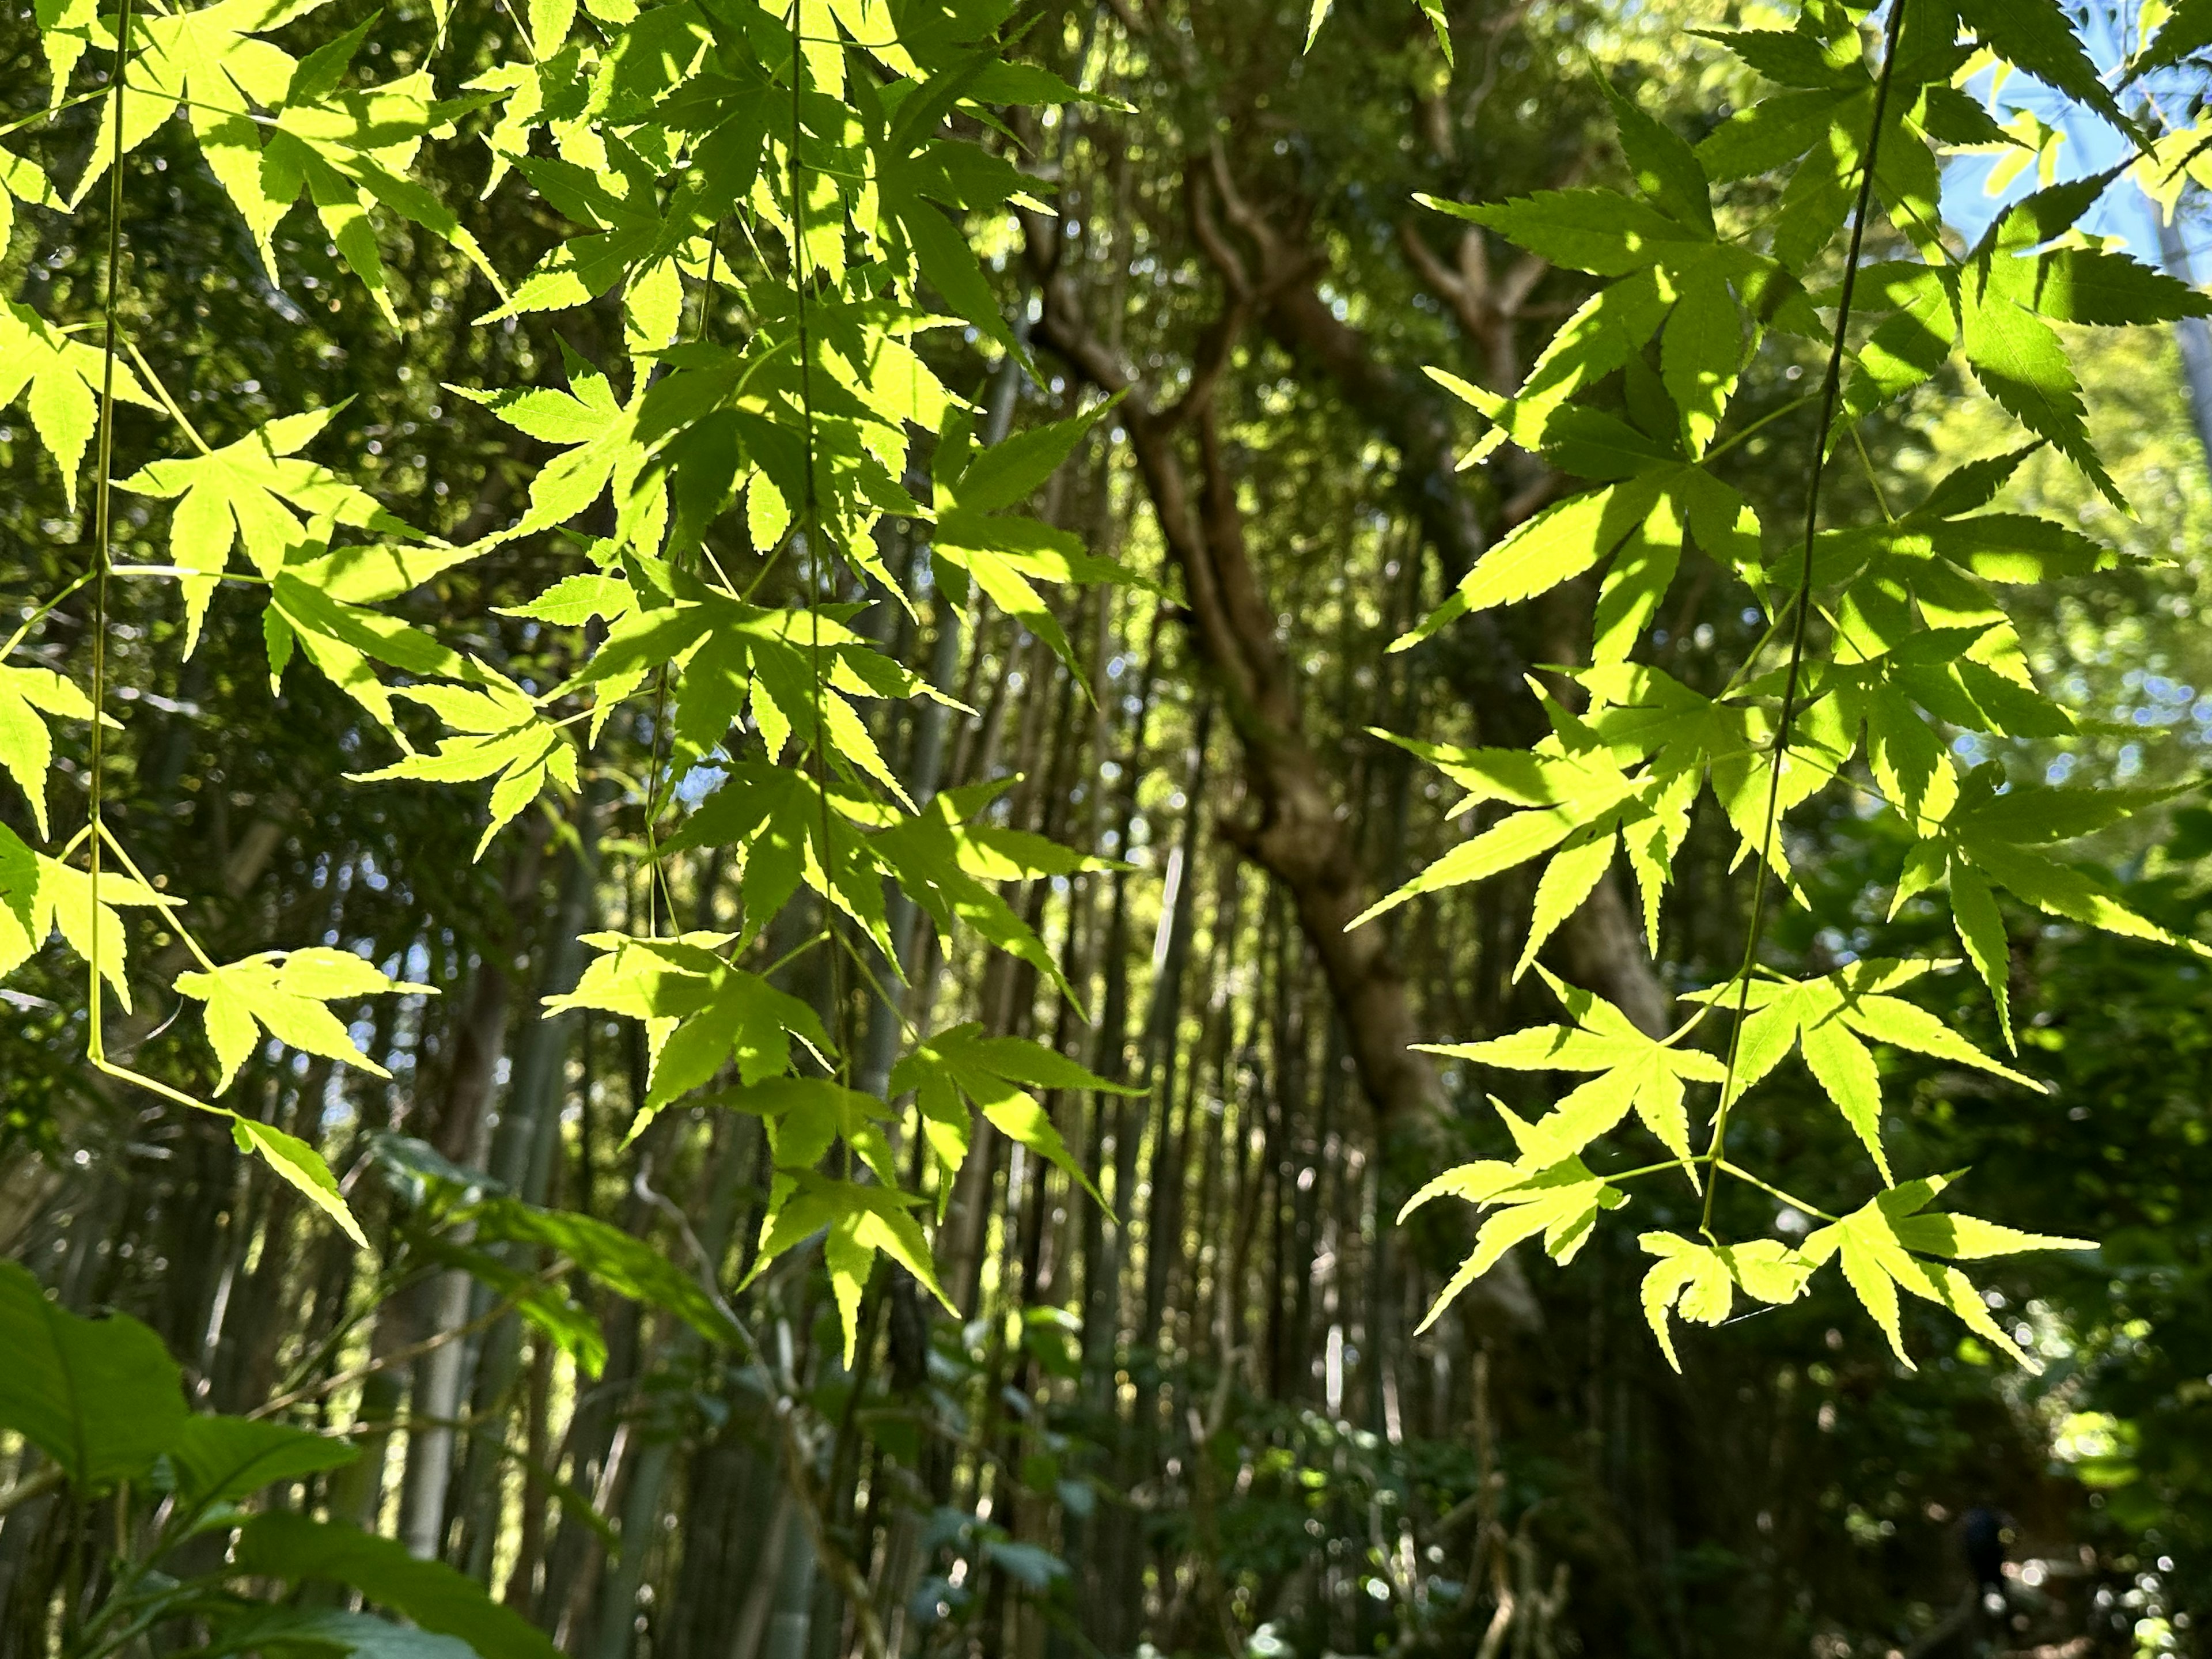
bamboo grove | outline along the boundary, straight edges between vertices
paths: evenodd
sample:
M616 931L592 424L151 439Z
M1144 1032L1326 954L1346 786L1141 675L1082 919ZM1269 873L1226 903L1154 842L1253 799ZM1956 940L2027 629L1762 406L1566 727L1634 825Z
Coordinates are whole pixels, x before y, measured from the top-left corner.
M1955 1099L2026 1126L2064 1117L2022 953L2105 936L2193 974L2202 927L2091 861L2150 835L2194 783L2168 757L2083 783L2041 764L2114 736L2048 662L2052 596L2164 580L2084 392L2083 353L2212 315L2212 300L2092 228L2129 191L2170 213L2210 164L2193 80L2212 6L2135 18L2121 62L2052 0L1825 0L1751 19L1639 7L1017 5L1014 0L547 0L365 9L337 0L44 0L15 22L0 157L10 629L0 676L0 969L8 975L0 1366L0 1649L28 1654L701 1655L1723 1651L1911 1632L1856 1568L1787 1569L1773 1517L1850 1467L1827 1440L1702 1423L1674 1382L1927 1359L2025 1436L2038 1339L1997 1287L2103 1270L2071 1221L1950 1160ZM2002 89L2030 80L2111 137L2109 163L2062 182ZM1943 159L1972 151L2046 175L1962 235ZM1916 422L1978 402L2010 437L1915 473ZM1692 1518L1735 1540L1736 1579L1700 1584L1674 1536Z

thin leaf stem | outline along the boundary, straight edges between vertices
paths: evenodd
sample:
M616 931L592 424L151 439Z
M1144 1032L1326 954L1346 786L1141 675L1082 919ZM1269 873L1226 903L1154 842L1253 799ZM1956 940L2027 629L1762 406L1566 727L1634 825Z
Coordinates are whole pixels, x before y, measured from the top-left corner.
M1883 60L1875 88L1829 357L1820 391L1820 412L1807 490L1800 580L1795 603L1790 658L1771 752L1764 833L1739 983L1735 1023L1731 1032L1721 1098L1706 1155L1709 1166L1721 1168L1752 982L1762 936L1774 845L1778 836L1782 781L1802 672L1811 605L1813 565L1826 459L1841 389L1842 371L1864 234L1870 213L1880 140L1895 64L1905 0L1893 0L1886 27ZM1717 1183L1708 1180L1700 1226L1710 1237Z
M1877 505L1886 522L1894 523L1896 517L1888 502L1858 424L1855 422L1850 428L1850 435Z
M672 931L675 930L674 896L669 886L659 845L658 818L665 805L669 778L664 772L661 755L671 679L670 664L659 663L656 675L652 760L642 818L648 867L647 899L648 937L658 937L654 889L666 903ZM719 236L711 239L695 339L702 343L707 339L717 276ZM673 748L671 744L669 770L672 771Z
M1698 464L1705 466L1737 447L1767 426L1805 407L1814 402L1818 394L1808 392L1766 413L1708 450Z
M867 983L872 993L884 1002L910 1038L919 1039L921 1033L912 1019L907 1015L898 999L890 993L848 936L840 935L838 941L845 955L851 960Z
M110 1060L102 1050L88 1056L95 1069L103 1074L140 1088L177 1104L218 1116L235 1120L239 1115L234 1111L201 1100L163 1082Z
M762 969L762 977L770 977L803 956L817 948L825 941L825 934L817 932Z
M36 626L74 593L94 580L93 572L88 570L81 573L22 621L21 624L0 648L0 661L15 653Z
M1832 1223L1839 1218L1723 1158L1717 1166L1720 1171L1755 1187L1806 1214Z
M97 825L97 835L116 855L131 878L150 890L156 890L127 853L119 840L103 823ZM179 937L204 969L211 974L217 971L217 966L181 921L173 915L168 919Z
M125 72L133 17L133 0L119 0L112 90L112 141L110 166L102 376L99 410L94 573L93 706L88 757L88 822L96 830L104 824L104 714L108 621L108 576L112 549L112 489L115 363L118 352L124 194ZM100 910L102 840L97 832L92 840L89 866L92 922L88 946L88 1054L96 1065L104 1066Z
M212 453L210 447L134 342L125 342L125 347L133 362L146 379L164 406L202 455Z
M181 566L156 564L123 564L110 566L109 573L112 576L176 578L211 576L216 581L263 587L273 586L272 579L252 573L232 572L213 573Z
M1701 1160L1694 1156L1665 1160L1614 1173L1598 1172L1601 1179L1608 1183L1617 1183L1652 1175L1687 1168L1692 1169Z
M100 88L77 94L46 107L0 125L0 137L9 137L26 127L69 110L107 96L109 88Z

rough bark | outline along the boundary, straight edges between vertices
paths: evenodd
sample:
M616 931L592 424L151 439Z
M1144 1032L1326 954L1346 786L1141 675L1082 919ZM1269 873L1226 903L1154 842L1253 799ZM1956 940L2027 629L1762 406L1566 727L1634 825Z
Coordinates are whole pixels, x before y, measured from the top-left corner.
M1042 309L1032 336L1100 389L1123 394L1119 410L1169 554L1184 578L1187 627L1239 740L1251 817L1221 827L1240 852L1283 882L1341 1018L1352 1059L1394 1165L1436 1168L1447 1103L1437 1069L1411 1045L1426 1037L1382 927L1349 927L1373 900L1329 776L1303 732L1297 689L1277 638L1277 621L1245 544L1243 521L1213 412L1212 398L1249 315L1267 296L1233 283L1228 305L1200 341L1188 389L1176 404L1162 410L1085 322L1073 281L1053 268L1048 231L1034 218L1028 225L1032 260L1041 276ZM1516 1321L1533 1320L1535 1304L1510 1263L1486 1279L1486 1297ZM1186 425L1196 428L1200 483L1194 489L1178 439Z
M1359 331L1338 317L1320 290L1321 260L1311 251L1279 232L1237 189L1218 146L1190 190L1197 239L1235 297L1302 372L1323 380L1369 428L1399 452L1398 492L1437 555L1449 585L1480 559L1493 537L1479 501L1457 468L1455 406L1428 378L1385 362ZM1416 269L1452 307L1496 386L1516 385L1520 374L1519 328L1529 294L1549 267L1522 258L1501 278L1491 274L1480 232L1470 229L1459 246L1456 270L1448 270L1411 227L1400 235ZM1606 995L1655 1036L1673 1029L1671 1006L1617 883L1608 876L1559 933L1556 951L1568 978ZM1497 615L1462 617L1436 647L1442 667L1494 741L1524 745L1542 734L1544 720L1525 685L1528 659ZM1495 507L1497 528L1509 528L1544 505L1561 485L1556 475L1534 466L1504 479L1510 492ZM1208 190L1219 196L1225 216L1254 250L1249 263L1215 226L1205 207Z

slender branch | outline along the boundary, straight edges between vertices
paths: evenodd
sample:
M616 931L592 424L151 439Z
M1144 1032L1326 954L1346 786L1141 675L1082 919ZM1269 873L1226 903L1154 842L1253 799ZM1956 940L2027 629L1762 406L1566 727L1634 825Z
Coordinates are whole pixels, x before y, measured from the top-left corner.
M525 1291L509 1293L477 1318L458 1327L441 1332L319 1383L302 1387L272 1399L246 1415L252 1419L263 1419L307 1399L325 1397L367 1377L414 1360L454 1340L465 1339L503 1319L520 1304L525 1293L552 1285L571 1269L567 1258L556 1258L555 1263L533 1278Z
M108 575L112 548L112 484L115 366L118 346L118 312L120 291L124 191L125 70L134 14L133 0L119 0L112 76L112 142L111 156L102 374L99 410L94 573L93 704L88 760L88 820L95 828L103 823L104 711L108 622ZM95 834L90 848L90 902L94 921L87 945L88 1004L88 1054L96 1066L104 1064L100 912L103 843Z
M49 1463L46 1467L19 1480L0 1494L0 1516L3 1516L22 1504L53 1491L64 1483L65 1474L60 1463Z
M1716 1171L1724 1167L1724 1137L1735 1096L1735 1084L1753 975L1761 940L1778 822L1782 780L1802 678L1811 605L1812 576L1821 485L1841 386L1841 377L1865 228L1869 222L1881 135L1897 55L1905 0L1893 0L1885 34L1883 61L1875 88L1831 349L1821 388L1820 412L1807 493L1799 586L1796 596L1791 653L1772 749L1763 838L1739 983L1736 1018L1730 1037L1722 1093L1705 1159ZM1710 1236L1717 1183L1709 1179L1700 1226Z

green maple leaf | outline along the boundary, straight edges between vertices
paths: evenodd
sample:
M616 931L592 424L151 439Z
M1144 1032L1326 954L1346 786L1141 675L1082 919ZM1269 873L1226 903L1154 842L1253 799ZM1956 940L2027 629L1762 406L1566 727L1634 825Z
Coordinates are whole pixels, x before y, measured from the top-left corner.
M741 713L749 711L769 761L779 761L794 737L803 750L817 751L844 778L868 778L909 806L904 790L851 700L854 696L904 699L919 694L948 701L846 624L856 606L763 610L684 579L676 602L618 618L586 668L551 694L556 697L591 689L620 696L661 664L679 664L673 727L678 757L700 757L721 748Z
M658 544L653 505L665 502L658 486L647 489L639 482L650 459L636 435L637 414L647 392L643 381L628 407L618 403L605 376L579 360L569 359L569 391L535 388L484 392L455 386L453 392L483 405L527 435L561 447L562 452L538 471L532 482L528 509L516 523L489 538L494 545L561 526L590 508L613 484L617 507L626 517L641 512L644 540Z
M1540 968L1537 969L1577 1023L1528 1028L1498 1039L1465 1044L1415 1045L1427 1052L1510 1070L1595 1072L1600 1074L1571 1091L1520 1138L1525 1161L1539 1168L1559 1162L1615 1127L1632 1109L1678 1158L1689 1158L1685 1098L1688 1083L1723 1081L1726 1072L1719 1059L1702 1051L1676 1045L1688 1028L1663 1041L1647 1035L1611 1001L1571 986Z
M100 132L72 193L72 205L82 201L109 166L115 152L116 105L122 106L121 151L130 154L180 109L184 111L210 169L246 217L258 241L264 244L276 220L267 213L259 179L262 161L257 117L282 105L298 64L275 44L255 38L319 9L327 0L219 0L216 4L143 16L131 32L137 46L125 71L130 96L101 101Z
M950 1312L957 1312L939 1283L928 1243L910 1210L922 1200L890 1188L839 1181L810 1171L792 1171L793 1195L765 1222L754 1263L744 1282L748 1284L779 1257L818 1234L823 1235L825 1257L844 1335L845 1363L851 1364L857 1347L859 1305L878 1254L888 1255L908 1273Z
M1436 766L1469 793L1451 813L1455 817L1483 802L1501 801L1522 808L1455 847L1347 925L1358 927L1419 895L1480 880L1550 850L1582 829L1618 822L1618 809L1636 793L1638 782L1602 750L1577 754L1464 748L1428 744L1377 732Z
M2057 0L1957 0L1959 18L1996 54L2087 106L2131 136L2139 131L2100 78L2094 61L2080 40L2075 25Z
M1592 654L1601 663L1624 659L1648 628L1676 572L1686 533L1718 563L1755 568L1760 559L1759 521L1746 499L1697 465L1733 392L1742 349L1741 319L1725 282L1689 281L1669 317L1662 343L1659 399L1674 429L1664 443L1608 414L1523 396L1509 399L1435 370L1431 376L1498 422L1493 429L1569 473L1611 483L1557 503L1522 523L1484 552L1446 601L1391 646L1393 652L1410 648L1460 617L1541 595L1614 557L1598 599Z
M1530 752L1425 744L1378 730L1374 733L1421 757L1468 791L1451 817L1487 801L1522 807L1455 847L1349 925L1358 927L1420 894L1465 884L1559 848L1540 882L1530 938L1516 976L1602 875L1616 843L1626 854L1644 897L1647 934L1656 938L1661 896L1698 792L1707 781L1742 839L1741 858L1764 846L1773 716L1763 708L1731 707L1702 696L1658 670L1620 661L1575 675L1591 698L1584 716L1572 715L1538 689L1555 730ZM1849 755L1848 736L1837 728L1832 707L1817 702L1798 714L1783 775L1779 807L1785 812L1826 785ZM1779 842L1768 850L1778 872L1791 878Z
M895 1189L900 1185L892 1147L880 1124L891 1115L890 1109L875 1097L841 1085L828 1078L775 1075L747 1079L741 1087L706 1097L705 1103L762 1117L776 1170L767 1200L769 1218L796 1190L795 1173L815 1169L835 1145L841 1142L850 1147L884 1186Z
M1115 405L1111 398L1073 418L1032 429L994 446L977 450L957 474L936 478L933 550L939 560L968 574L995 605L1048 644L1082 685L1081 668L1061 627L1035 584L1069 585L1110 580L1141 587L1146 585L1118 562L1085 550L1080 537L1001 510L1024 501Z
M1729 1316L1737 1287L1769 1305L1784 1305L1801 1296L1816 1264L1778 1240L1759 1240L1735 1246L1703 1243L1669 1232L1643 1233L1638 1242L1646 1252L1659 1257L1642 1282L1640 1297L1644 1314L1672 1370L1682 1370L1668 1325L1669 1311L1696 1323L1717 1327Z
M895 957L887 927L883 891L883 869L865 834L890 823L893 811L833 779L826 795L811 775L790 768L749 759L729 764L729 781L707 799L664 847L671 853L697 846L722 846L743 851L744 940L750 942L804 883L861 927L887 957Z
M100 971L126 1012L131 1007L126 960L127 940L118 907L175 908L177 902L133 879L104 869L96 889L90 873L36 852L5 827L0 824L0 976L11 972L58 931L69 946L87 961L97 959Z
M41 713L64 719L91 720L96 715L92 703L74 684L51 670L0 666L0 763L15 780L31 807L40 838L51 836L47 810L47 782L52 758L52 737ZM100 716L109 727L121 729L111 717Z
M588 302L630 277L633 271L672 251L659 247L663 218L658 179L629 147L611 138L607 143L611 168L598 173L565 160L519 155L514 164L544 198L572 220L599 228L558 242L517 285L504 304L477 319L480 325L531 313L568 309Z
M339 253L395 328L400 324L380 258L371 210L378 207L420 227L461 252L497 293L504 291L501 277L471 232L438 197L409 173L416 149L426 136L449 131L453 118L493 100L489 92L453 100L436 100L428 75L420 73L380 87L343 92L333 90L337 70L319 52L301 63L279 101L282 107L250 176L243 175L232 193L260 238L264 256L275 276L269 234L304 191ZM325 52L351 49L343 39Z
M368 1241L349 1207L336 1178L320 1153L308 1143L271 1125L232 1113L231 1126L234 1142L241 1152L260 1157L270 1168L338 1224L357 1245L367 1248Z
M1034 1090L1137 1094L1143 1091L1109 1082L1051 1048L1024 1038L985 1036L981 1024L969 1022L918 1042L894 1066L888 1084L892 1095L915 1090L924 1133L940 1170L939 1212L950 1200L952 1177L965 1159L972 1133L971 1111L979 1112L999 1131L1061 1169L1103 1208L1104 1199L1072 1154Z
M14 152L0 149L0 248L8 246L12 234L17 203L67 210L43 170L33 161Z
M1711 234L1715 228L1710 198L1710 183L1692 147L1601 76L1600 85L1613 111L1623 152L1640 191L1655 207L1692 229Z
M1589 1238L1600 1210L1618 1208L1627 1195L1589 1171L1578 1156L1539 1168L1543 1144L1529 1138L1529 1127L1500 1104L1498 1109L1521 1143L1524 1157L1518 1164L1489 1160L1450 1170L1425 1185L1401 1208L1399 1223L1437 1197L1455 1196L1494 1212L1478 1230L1474 1248L1435 1299L1418 1330L1426 1330L1452 1302L1520 1241L1541 1233L1547 1254L1561 1264L1570 1261Z
M274 580L307 536L304 517L411 538L415 533L357 485L298 454L340 410L343 404L274 420L243 439L201 456L155 461L118 484L118 488L175 501L170 532L170 562L181 571L187 617L186 655L196 648L210 598L229 562L234 545L242 545L256 571Z
M276 228L304 191L345 264L362 279L388 319L398 325L369 210L379 206L422 227L460 251L498 290L501 280L470 232L410 171L422 140L498 94L488 91L455 100L436 101L426 72L366 90L341 91L338 85L375 18L370 17L301 61L262 36L319 9L327 0L219 0L215 5L144 16L133 33L139 44L127 70L132 95L124 100L123 152L131 152L174 112L185 112L204 158L248 225L272 284L278 281L272 240ZM112 103L102 102L100 132L70 199L79 203L105 172L115 150Z
M2033 1250L2095 1249L2094 1242L2021 1232L1963 1216L1920 1213L1956 1175L1923 1178L1889 1189L1850 1214L1809 1235L1798 1249L1801 1255L1816 1267L1839 1255L1846 1283L1887 1336L1894 1352L1908 1370L1916 1369L1903 1344L1898 1290L1949 1309L1975 1333L2033 1371L2040 1369L1996 1322L1978 1288L1958 1268L1934 1257L1977 1258Z
M2172 66L2212 46L2212 0L2179 0L2145 50L2130 64L2128 78L2130 82L2153 71Z
M360 1050L327 1004L386 994L434 994L429 987L392 980L366 960L347 951L317 947L289 951L273 951L178 976L173 987L180 994L204 1003L207 1031L219 1065L218 1091L228 1088L258 1043L264 1029L292 1049L336 1060L381 1078L390 1074Z
M97 423L100 394L108 367L102 351L52 326L27 307L10 301L0 306L0 408L27 392L27 406L40 442L55 460L71 512L76 506L78 472ZM150 409L159 407L125 364L113 364L112 390L117 400Z
M1422 197L1425 205L1492 229L1553 264L1607 276L1620 276L1662 263L1692 245L1711 246L1714 235L1709 227L1686 223L1653 207L1604 187L1544 191L1496 204L1472 204Z
M1827 975L1800 981L1758 978L1692 994L1692 1000L1732 1011L1741 1000L1747 1011L1736 1046L1735 1091L1738 1097L1764 1079L1795 1047L1815 1079L1872 1155L1886 1186L1893 1178L1880 1133L1882 1100L1871 1043L1886 1043L1983 1071L2039 1091L2043 1085L1981 1053L1936 1016L1891 994L1928 973L1956 967L1957 962L1867 958Z
M793 1036L820 1059L833 1059L836 1051L818 1017L806 1003L775 989L758 975L732 967L720 954L736 935L695 932L671 940L604 933L584 936L601 954L587 965L574 992L545 1000L549 1013L581 1006L623 1015L645 1024L651 1060L647 1093L629 1133L633 1139L665 1103L711 1081L725 1065L733 1065L744 1085L757 1085L791 1070Z
M1008 780L939 793L923 809L868 836L868 847L904 891L947 933L962 925L1033 968L1080 1006L1080 994L1066 976L1057 958L993 884L1128 867L1110 860L1085 857L1042 836L993 826L976 817L1013 781Z
M2174 934L2128 908L2092 874L2040 849L2112 827L2157 803L2198 787L2191 783L2164 789L2089 789L2018 784L1999 791L2002 772L1992 764L1975 769L1960 784L1956 799L1941 823L1923 826L1923 836L1908 854L1891 903L1892 916L1911 896L1940 885L1948 886L1954 926L1972 963L1990 991L2008 1044L2013 1042L2009 1006L2010 947L1993 890L2002 889L2039 910L2117 935L2170 945L2212 957L2212 946Z
M425 684L401 688L391 694L434 709L451 731L431 754L410 754L389 767L349 776L357 782L409 780L448 783L495 778L489 799L489 820L474 854L480 859L495 835L542 793L549 779L572 791L578 786L578 750L564 730L540 716L536 703L520 688L481 664L466 665L471 684ZM365 650L388 644L381 636L371 635L357 641ZM317 636L307 636L308 649L317 649Z

